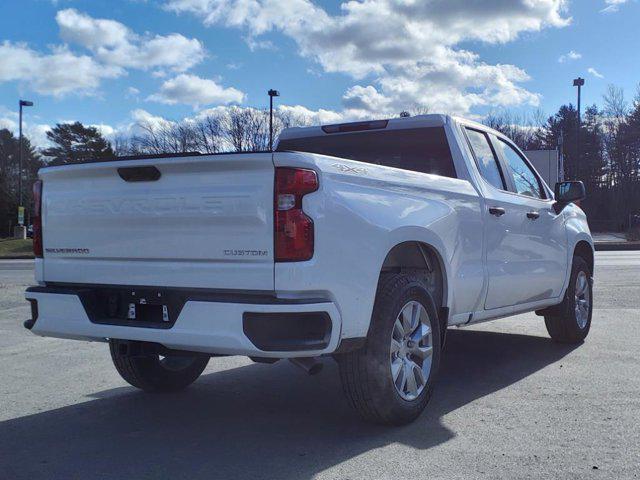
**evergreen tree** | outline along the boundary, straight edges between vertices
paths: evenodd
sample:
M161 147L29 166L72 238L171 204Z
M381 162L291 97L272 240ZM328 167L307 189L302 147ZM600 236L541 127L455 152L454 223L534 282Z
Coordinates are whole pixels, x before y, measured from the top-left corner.
M562 151L564 159L564 174L566 179L578 179L579 173L576 150L577 116L577 111L572 104L561 106L557 113L547 119L547 121L538 134L540 143L544 149L555 149L560 143L562 146Z
M640 215L640 90L629 112L618 125L609 148L609 160L613 175L612 195L618 214L620 225L627 225L631 215Z
M95 127L86 127L80 122L71 123L58 124L51 130L47 132L48 139L55 145L43 151L43 155L51 158L49 165L58 165L78 163L96 159L113 157L114 153L110 144Z
M11 235L12 228L17 222L17 209L19 201L18 174L19 169L18 162L19 142L12 132L6 129L0 129L0 237ZM37 176L37 171L43 164L40 156L27 137L23 135L23 155L22 159L23 171L23 203L28 212L32 202L32 186Z
M582 122L580 138L580 155L579 159L580 165L579 170L581 178L588 187L598 188L602 186L604 182L605 170L605 157L603 136L602 129L601 115L597 107L594 105L586 109Z

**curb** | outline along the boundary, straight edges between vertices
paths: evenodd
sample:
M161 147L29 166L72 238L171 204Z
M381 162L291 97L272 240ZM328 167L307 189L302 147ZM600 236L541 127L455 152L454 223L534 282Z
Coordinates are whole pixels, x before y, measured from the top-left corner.
M622 242L618 243L612 242L604 242L600 243L595 243L594 246L596 251L635 251L640 250L640 242Z
M0 261L9 260L19 260L32 259L36 258L32 255L18 255L14 256L0 256Z

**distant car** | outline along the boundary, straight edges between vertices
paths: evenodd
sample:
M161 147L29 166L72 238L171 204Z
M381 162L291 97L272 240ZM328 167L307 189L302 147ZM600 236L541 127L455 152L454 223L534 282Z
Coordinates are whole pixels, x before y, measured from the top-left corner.
M127 382L146 391L175 391L197 380L212 355L244 355L265 363L288 357L311 373L318 370L318 356L331 355L337 360L344 389L352 406L367 420L390 424L409 423L421 413L431 396L448 325L466 325L531 311L543 314L550 337L562 342L581 342L589 333L592 311L593 244L584 212L572 203L585 197L582 182L561 182L553 192L510 139L484 125L443 115L287 129L281 136L276 152L140 158L43 168L40 172L41 212L35 227L36 277L39 285L26 290L34 316L24 324L38 335L109 342L114 366Z
M33 225L29 225L27 228L26 234L27 238L33 238Z

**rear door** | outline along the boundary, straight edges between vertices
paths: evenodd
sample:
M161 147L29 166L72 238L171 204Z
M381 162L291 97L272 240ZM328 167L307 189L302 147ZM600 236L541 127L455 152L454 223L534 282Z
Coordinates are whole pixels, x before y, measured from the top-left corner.
M42 170L40 175L44 182L43 209L44 278L48 282L252 290L273 290L273 188L274 170L271 153L212 155L100 163L56 167ZM135 176L141 167L152 173L155 168L160 175Z

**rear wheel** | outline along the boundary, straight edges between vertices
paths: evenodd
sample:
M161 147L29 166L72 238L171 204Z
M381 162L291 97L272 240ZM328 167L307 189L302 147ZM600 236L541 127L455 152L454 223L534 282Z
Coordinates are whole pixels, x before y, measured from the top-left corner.
M430 399L440 360L440 327L433 300L419 276L411 274L385 274L381 279L377 294L366 346L362 349L338 356L338 360L343 388L351 405L365 420L377 423L397 425L409 423L418 417Z
M210 357L195 355L162 355L146 352L144 348L131 348L136 343L113 339L109 341L112 360L116 369L123 379L133 386L148 392L172 392L184 389L196 380L201 375L207 364Z
M591 272L587 263L582 257L576 256L573 259L572 271L569 285L563 301L560 305L553 307L545 317L545 324L548 332L553 340L563 343L579 343L583 341L590 331L593 303Z

